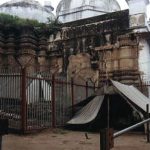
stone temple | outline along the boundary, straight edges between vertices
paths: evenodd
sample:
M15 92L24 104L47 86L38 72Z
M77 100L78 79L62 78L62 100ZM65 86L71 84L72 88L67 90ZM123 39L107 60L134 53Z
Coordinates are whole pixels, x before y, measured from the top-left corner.
M110 77L125 83L132 84L139 84L139 77L142 76L142 80L146 81L149 80L150 74L149 75L150 66L149 62L150 58L150 35L149 33L150 29L147 20L147 13L146 9L149 2L148 0L130 0L126 1L129 7L129 10L121 10L119 5L117 1L113 0L84 0L80 1L70 0L62 0L59 4L57 8L57 16L64 24L61 32L54 35L50 35L49 44L49 50L51 54L54 54L54 46L55 48L55 54L60 51L58 45L62 45L62 54L64 57L59 56L55 57L51 57L55 60L55 63L57 59L60 69L61 67L60 63L62 60L62 68L67 70L68 76L74 78L83 80L102 81L106 78L106 74Z
M75 82L81 83L86 81L90 81L96 85L100 85L108 78L114 79L127 84L139 85L143 82L150 80L150 35L149 33L150 29L146 11L147 6L150 2L147 0L126 0L130 9L122 10L116 0L61 0L57 8L57 18L63 23L61 28L55 33L47 35L47 32L43 30L38 34L33 28L27 27L20 29L14 29L14 27L8 27L0 26L0 58L1 66L18 66L14 56L19 56L20 61L24 66L27 62L30 67L29 71L32 71L40 66L39 71L45 71L48 67L52 74L63 74L67 75L68 79L73 78ZM11 10L19 10L23 6L26 10L28 7L20 0L15 0L1 5L1 10L12 8ZM35 17L43 18L43 10L45 13L45 7L41 6L38 2L26 0L24 2L29 3L34 7L31 14L36 14L37 8L40 8L40 14ZM51 16L54 17L51 13L52 8L48 7ZM15 4L22 4L19 7ZM7 14L7 11L3 12ZM32 57L32 61L28 61L31 59ZM150 93L148 93L149 97Z

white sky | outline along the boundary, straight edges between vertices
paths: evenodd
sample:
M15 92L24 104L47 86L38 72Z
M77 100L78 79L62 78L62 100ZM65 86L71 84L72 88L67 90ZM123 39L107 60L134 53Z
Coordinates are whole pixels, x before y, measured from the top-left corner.
M126 3L125 3L125 0L117 0L121 6L122 8L128 8ZM49 1L51 1L52 5L56 9L57 6L60 1L60 0L49 0ZM3 3L11 0L0 0L0 4L2 4ZM38 0L40 3L44 4L44 0ZM48 0L47 1L48 1Z
M125 0L117 0L119 3L122 9L127 9L128 8L127 3L125 2ZM60 2L60 0L49 0L49 1L51 1L52 5L55 9L56 10L56 7L57 7L58 3ZM0 0L0 4L4 3L4 2L10 1L10 0ZM150 18L150 6L148 7L148 13ZM40 3L44 4L44 0L38 0ZM47 1L48 1L48 0ZM150 0L149 0L150 1ZM54 12L55 12L55 11Z

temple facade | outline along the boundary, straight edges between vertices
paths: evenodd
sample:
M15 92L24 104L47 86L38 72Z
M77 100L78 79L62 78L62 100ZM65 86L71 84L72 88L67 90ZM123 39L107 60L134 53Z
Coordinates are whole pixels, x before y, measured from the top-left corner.
M130 22L129 21L129 10L124 10L126 11L115 12L108 15L108 14L103 15L94 17L89 19L85 19L64 24L63 30L54 35L50 35L49 42L49 50L52 58L59 61L56 62L62 62L58 64L62 71L67 72L69 78L74 78L80 82L87 80L91 80L92 82L103 81L107 78L112 78L116 80L120 80L126 83L137 83L139 79L140 75L138 64L138 37L129 27ZM56 52L58 55L55 56Z
M129 6L129 10L125 10L109 13L101 13L97 16L93 17L88 16L81 18L75 18L72 16L72 22L66 19L62 22L64 22L62 30L54 35L50 35L49 42L49 49L52 60L51 65L54 66L54 63L58 68L56 70L67 72L69 78L76 78L79 82L87 80L92 80L93 83L101 81L103 82L106 78L110 78L121 81L121 82L131 84L139 84L140 80L149 81L149 63L150 57L149 53L150 49L150 40L149 33L150 29L148 25L146 9L149 2L148 0L129 0L127 2ZM64 13L70 8L73 1L61 1L59 5L57 10ZM62 16L57 13L58 17L62 18ZM70 12L70 14L74 15L76 13ZM92 4L87 2L82 4ZM73 10L78 13L77 9ZM68 3L69 6L65 7ZM62 10L63 7L66 10ZM77 7L79 5L74 5ZM59 63L56 65L57 61ZM116 7L117 5L115 1ZM108 8L104 7L108 10Z
M89 16L86 18L71 18L74 20L63 23L63 27L53 34L48 34L44 31L37 32L34 28L26 27L20 29L11 27L0 27L0 59L1 65L6 67L22 65L23 66L28 66L28 71L31 72L36 70L41 71L45 71L48 69L53 74L65 74L69 79L73 78L76 82L81 83L87 81L89 81L96 85L101 85L108 79L112 79L117 80L123 83L139 85L144 81L149 81L150 77L150 36L149 32L150 30L147 21L147 17L145 9L149 2L146 0L139 0L140 6L141 4L140 10L133 9L137 4L137 0L128 0L129 10L121 10L116 1L111 1L116 9L108 9L113 11L117 10L117 12L111 12L93 16L94 17ZM65 8L67 4L72 8L74 1L67 1L62 0L58 6L60 12ZM85 4L92 5L99 1L83 1L82 5ZM102 1L104 5L104 1Z

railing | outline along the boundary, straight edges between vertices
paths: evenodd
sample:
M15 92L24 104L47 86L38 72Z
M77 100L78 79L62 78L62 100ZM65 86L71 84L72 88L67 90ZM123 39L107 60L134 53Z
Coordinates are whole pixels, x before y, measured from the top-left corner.
M64 76L52 75L49 71L28 73L25 69L17 69L11 70L1 69L0 72L0 119L5 118L9 120L9 128L19 131L26 132L47 128L52 128L57 127L64 126L67 121L71 118L74 113L74 105L92 95L98 87L91 83L86 81L81 84L77 84L73 79L69 80ZM149 89L150 85L149 83L140 85L143 87L143 92L147 93Z
M65 76L52 75L50 72L42 72L28 73L25 69L21 69L16 71L10 70L0 70L0 118L4 118L9 120L9 128L13 130L25 133L26 132L31 132L34 130L49 128L61 127L65 125L65 124L72 116L74 112L73 105L81 101L89 96L95 92L95 86L91 86L87 81L82 85L77 85L73 80L69 82ZM72 105L72 111L70 109Z

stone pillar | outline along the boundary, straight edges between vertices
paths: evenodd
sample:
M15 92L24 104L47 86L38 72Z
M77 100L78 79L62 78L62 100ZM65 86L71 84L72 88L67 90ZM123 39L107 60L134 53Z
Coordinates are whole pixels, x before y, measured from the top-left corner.
M33 29L28 27L24 27L22 30L21 34L20 35L19 43L18 60L22 66L23 67L27 67L27 72L31 73L35 71L36 71L36 50L38 49L37 44L38 46L37 42L37 38L34 34Z
M124 83L132 83L134 84L139 83L139 79L138 62L138 45L137 41L136 36L129 34L125 35L123 35L119 37L119 47L118 52L116 49L113 53L113 56L115 53L115 55L117 54L118 63L117 65L117 60L114 59L113 63L115 68L115 71L114 76L116 80L119 80ZM118 72L117 70L118 67Z
M39 39L39 51L38 58L38 62L40 66L38 67L40 67L39 70L39 71L43 71L48 70L48 63L46 57L46 53L48 49L48 45L47 38L45 36L41 36Z
M17 62L15 58L16 58L16 43L15 45L16 41L15 43L16 38L15 40L15 34L12 32L10 32L7 36L8 38L6 40L6 44L5 48L6 46L5 55L6 53L7 63L6 64L7 68L11 68L10 69L14 68L15 69L20 67L19 63Z

